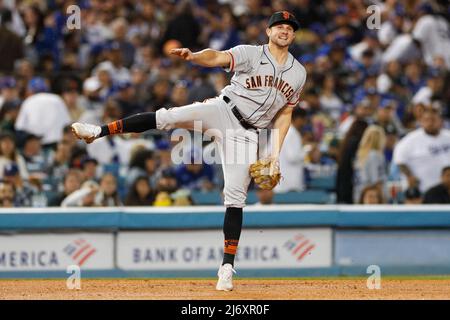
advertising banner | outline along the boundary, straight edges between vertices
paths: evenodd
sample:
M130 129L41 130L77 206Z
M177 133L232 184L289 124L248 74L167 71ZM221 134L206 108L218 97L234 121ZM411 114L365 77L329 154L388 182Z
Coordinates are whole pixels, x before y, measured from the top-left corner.
M216 268L221 264L223 252L223 235L222 230L205 230L203 231L169 231L119 232L117 242L117 262L119 268L127 270L188 270ZM317 228L315 229L284 229L244 230L241 236L236 261L240 269L247 268L294 268L317 267L329 267L332 263L332 233L330 228Z
M58 270L66 270L67 266L72 265L78 265L82 270L89 269L110 269L114 267L113 253L114 249L113 234L91 233L73 233L71 234L52 234L0 235L0 271Z

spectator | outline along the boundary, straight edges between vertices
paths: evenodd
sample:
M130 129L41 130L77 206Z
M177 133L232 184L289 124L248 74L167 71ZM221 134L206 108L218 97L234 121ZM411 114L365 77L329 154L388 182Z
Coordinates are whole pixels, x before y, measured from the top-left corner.
M310 179L327 176L334 176L336 165L335 160L329 157L321 151L320 146L316 143L312 143L304 147L305 157L305 168L306 178L309 182Z
M209 43L208 47L218 50L226 50L231 48L239 44L239 33L237 29L237 20L233 13L230 5L225 5L220 9L223 10L221 19L219 20L214 18L210 19L213 29L210 35Z
M404 200L404 204L420 204L423 202L422 195L417 187L412 187L414 188L409 188L405 191L404 195L405 199Z
M369 99L364 96L356 98L355 107L352 114L348 116L341 122L339 126L338 131L339 136L345 139L346 134L350 131L350 129L355 121L358 120L366 122L368 118L372 115L372 110Z
M187 189L180 189L175 192L171 194L172 202L172 206L190 206L194 204L191 196L190 195L190 191Z
M407 178L409 187L417 186L422 193L439 182L441 171L444 167L448 165L448 160L450 157L450 130L442 128L442 121L439 104L435 102L432 107L426 108L421 119L421 128L415 130L407 135L399 141L395 148L393 160L400 168L402 172Z
M335 90L336 82L334 76L330 74L325 76L323 83L323 87L319 99L320 99L321 109L327 112L331 117L335 123L339 122L343 107L343 102L341 98L336 94Z
M377 77L376 82L377 90L382 94L393 94L395 93L404 94L404 87L406 82L402 76L402 65L396 60L392 60L386 64L384 72Z
M188 1L183 0L176 8L176 11L169 22L165 33L162 40L162 43L172 39L180 41L183 47L194 48L198 48L198 37L201 32L200 27L194 16L193 11L192 4Z
M439 3L439 1L435 1L430 14L426 14L419 18L414 27L412 34L414 43L421 49L424 61L429 66L434 66L437 57L443 58L447 70L450 70L450 40L447 35L450 30L450 25L445 16L448 12L448 3L445 2Z
M99 190L99 186L96 182L92 181L86 181L82 184L81 188L69 194L61 203L61 207L91 207L96 205L95 201L96 199L96 195Z
M445 78L446 74L444 71L434 68L435 69L430 69L428 74L427 85L420 88L417 92L412 99L412 103L417 104L421 103L426 105L431 103L432 97L441 97L445 88Z
M41 179L45 178L48 164L47 158L42 149L41 142L41 138L37 136L31 134L26 136L22 153L24 159L26 164L27 170L31 176Z
M147 103L147 108L146 106L147 111L156 111L160 108L165 107L169 107L170 105L169 93L170 87L169 81L163 78L157 80L153 85L150 96L150 100Z
M103 101L110 97L113 91L114 78L113 77L113 71L109 64L100 64L95 70L95 72L90 79L93 79L93 87L94 91L98 91L98 98ZM126 75L128 70L124 69L123 72L123 77L126 78L125 81L128 81ZM98 80L98 83L94 82Z
M19 130L42 137L42 143L44 147L49 146L55 146L62 138L63 129L66 125L71 123L71 118L64 100L57 95L52 93L42 92L48 90L45 83L42 79L34 79L30 84L30 89L35 93L28 97L23 103L19 112L15 125L15 129Z
M354 171L353 164L360 141L368 125L366 121L362 120L356 120L349 129L341 145L338 160L338 166L336 184L337 202L340 203L353 204L353 187Z
M278 193L293 191L301 191L305 189L304 176L304 154L302 141L302 137L300 131L302 127L306 124L307 118L306 110L299 108L295 108L292 114L292 121L285 138L285 142L290 148L282 148L279 158L280 164L280 168L283 173L283 178L275 188L274 191Z
M149 98L149 86L150 88L149 79L149 75L144 67L134 66L131 70L132 74L132 78L131 82L135 92L134 96L136 103L143 107Z
M409 63L405 68L405 83L407 87L413 95L417 93L419 89L423 87L425 80L424 82L423 68L422 66L416 63Z
M111 28L114 34L114 40L118 43L123 59L125 67L130 68L133 62L135 54L135 48L126 38L127 33L128 29L128 25L127 20L121 17L115 19L111 24Z
M17 82L14 77L2 77L4 78L0 78L0 110L6 102L20 102L19 95L18 85ZM0 119L3 119L3 115L1 118Z
M124 66L123 61L123 56L120 45L117 41L113 41L106 44L105 48L107 60L100 63L94 70L92 75L95 75L99 72L106 71L113 81L113 83L127 82L131 81L131 75L129 69ZM98 78L102 84L107 84L107 82L101 80L101 77Z
M83 180L82 175L80 171L75 169L70 169L64 176L63 187L63 191L59 193L54 197L49 199L49 206L61 206L64 199L69 195L80 189Z
M124 117L143 111L142 106L136 102L135 95L135 89L132 85L132 83L128 81L120 82L117 85L116 101L120 108L122 116Z
M124 205L131 206L151 206L155 200L155 195L152 189L146 176L139 176L134 182L128 191L127 197Z
M158 192L155 198L154 204L153 205L157 207L161 207L170 206L172 205L172 200L169 193L164 191L160 191L162 192Z
M8 181L3 181L1 182L0 183L0 207L4 208L8 207L12 207L16 206L15 201L16 196L15 193L14 184Z
M164 170L169 169L173 166L171 156L171 151L172 149L170 144L167 140L161 139L156 143L157 152L156 154L157 158L157 162L158 164L157 169L158 173L163 171Z
M111 97L106 100L103 105L103 108L96 110L97 109L86 110L81 116L79 121L86 122L98 123L99 124L104 122L113 121L117 119L122 117L122 111L120 106L116 99ZM73 136L71 130L70 132Z
M48 39L45 38L46 34L45 35L44 15L38 6L34 5L29 5L23 8L23 19L25 24L26 30L26 34L24 39L24 43L26 46L26 56L36 64L37 64L41 55L45 51Z
M72 126L68 125L63 128L63 137L61 141L61 143L65 144L68 146L69 150L73 152L78 149L84 149L82 145L80 145L78 140L72 132L71 127Z
M366 187L362 189L358 203L360 204L371 205L382 204L384 203L382 194L379 187L377 186L366 186Z
M20 175L23 179L27 180L29 177L29 172L28 172L25 160L21 154L17 151L15 138L13 134L8 132L3 132L0 136L0 178L3 178L3 174L6 166L13 163L17 165Z
M167 169L163 171L161 175L156 182L156 193L158 194L162 192L165 192L169 194L169 195L177 190L178 186L177 180L174 172L170 169Z
M384 131L380 126L372 125L365 130L357 151L354 168L354 201L357 202L363 189L367 186L374 186L378 187L381 194L383 194L385 189L385 185L387 178L387 170L385 162L384 151L385 143L386 139Z
M208 79L209 73L204 72L203 73L201 69L198 77L188 92L189 97L188 98L188 103L192 103L196 101L203 101L209 98L212 98L218 94L215 88L213 83Z
M90 156L86 156L82 159L81 163L81 167L84 181L90 180L97 181L99 180L98 173L98 161L94 158L88 157Z
M84 107L80 104L78 88L78 84L74 80L66 79L62 86L61 93L62 100L63 99L71 118L71 122L78 121L80 117L83 113L85 111Z
M256 193L258 200L258 202L254 204L257 205L268 205L273 204L273 198L274 194L273 190L269 190L257 189Z
M22 39L11 29L12 19L12 15L10 11L6 9L2 9L0 13L0 52L2 52L2 59L0 59L0 72L12 72L14 65L15 61L24 57L24 47Z
M174 86L172 90L171 97L171 105L172 107L176 107L183 106L188 104L188 97L189 91L188 93L187 83L184 81L178 81Z
M450 204L450 166L447 166L442 169L441 178L441 183L427 190L424 196L424 204Z
M187 152L186 161L175 169L175 173L178 184L178 186L194 190L211 191L214 187L214 172L212 166L201 161L198 150L194 150L190 152Z
M7 131L14 132L14 125L16 121L20 108L20 104L21 104L20 100L15 100L11 101L8 101L4 102L1 108L0 113L0 131Z
M22 59L16 62L15 72L17 76L16 80L20 80L19 79L23 81L20 85L22 91L25 91L26 87L28 84L33 78L35 74L35 70L34 66L29 59Z
M383 127L386 137L386 143L384 151L385 159L388 166L392 164L391 163L393 156L394 149L397 143L399 134L394 125L390 124L383 126Z
M96 110L101 109L102 105L101 106L101 101L102 99L100 95L100 91L102 88L101 84L98 78L94 76L86 79L83 83L82 92L82 96L85 97L87 110ZM107 96L107 94L109 90L108 89L106 94Z
M69 165L71 153L70 144L63 142L59 142L56 147L56 151L50 152L49 157L49 165L47 171L47 176L51 178L54 189L58 186L62 179L64 179L66 174L69 169Z
M100 182L100 186L97 194L96 194L94 202L96 206L121 206L122 204L118 194L117 185L117 181L114 175L110 173L106 173L108 174L103 175Z
M4 181L9 181L14 187L15 193L15 197L14 202L17 207L29 207L33 206L33 195L37 193L37 190L26 181L24 181L20 175L18 166L14 163L10 163L4 166L3 177Z
M139 176L144 175L149 177L151 186L155 185L155 177L157 163L153 151L149 150L144 147L140 147L131 155L129 166L129 170L127 176L127 185L131 185Z
M394 99L384 98L381 101L376 113L376 124L384 128L393 127L397 135L398 134L404 135L404 130L401 124L396 116L396 103Z

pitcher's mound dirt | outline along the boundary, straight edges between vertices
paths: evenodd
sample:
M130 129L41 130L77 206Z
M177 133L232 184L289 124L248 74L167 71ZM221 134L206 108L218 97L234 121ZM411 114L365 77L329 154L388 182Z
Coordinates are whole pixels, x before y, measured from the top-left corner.
M81 290L67 290L65 278L60 280L0 280L0 299L104 299L108 300L117 299L164 299L168 300L211 299L253 299L257 300L272 299L294 300L317 299L450 299L450 279L399 279L395 280L391 279L382 280L380 290L369 290L366 285L366 279L338 279L328 280L324 279L292 280L288 279L278 280L265 280L235 279L235 290L231 292L219 292L215 290L215 280L193 280L153 279L142 280L122 279L110 279L100 280L86 279L81 281Z

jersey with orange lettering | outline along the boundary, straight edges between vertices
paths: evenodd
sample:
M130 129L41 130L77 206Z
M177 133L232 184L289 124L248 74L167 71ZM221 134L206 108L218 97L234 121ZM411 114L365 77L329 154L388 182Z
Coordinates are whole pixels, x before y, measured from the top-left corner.
M234 72L231 83L222 90L222 94L230 98L237 107L246 121L258 128L267 128L278 111L286 105L293 107L297 105L299 101L301 92L306 80L306 71L299 61L294 58L289 52L288 57L284 65L280 65L269 51L268 44L260 46L246 45L239 45L227 51L230 54L231 60L230 66L224 70L230 72Z

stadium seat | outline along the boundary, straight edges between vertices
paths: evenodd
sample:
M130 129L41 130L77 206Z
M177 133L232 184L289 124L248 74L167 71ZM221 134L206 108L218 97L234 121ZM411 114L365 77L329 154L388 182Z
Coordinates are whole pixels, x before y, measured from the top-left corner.
M328 176L322 177L312 178L308 185L308 188L313 189L330 190L334 190L335 188L336 178L333 174L333 176Z
M279 204L325 204L333 202L333 198L331 194L323 190L305 190L307 191L299 192L275 193L274 195L273 202ZM194 191L191 195L193 200L196 205L218 205L222 204L221 192L217 191L206 192ZM248 192L247 203L249 204L253 204L258 202L257 192L253 190Z
M221 192L217 191L204 192L198 191L194 191L190 194L193 200L195 205L219 205L223 203L222 199Z
M326 204L331 202L331 196L328 192L321 190L306 190L302 192L296 192L278 193L274 194L273 202L279 204Z

